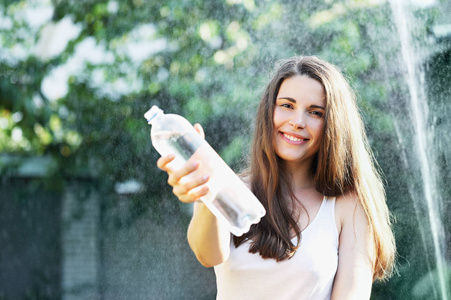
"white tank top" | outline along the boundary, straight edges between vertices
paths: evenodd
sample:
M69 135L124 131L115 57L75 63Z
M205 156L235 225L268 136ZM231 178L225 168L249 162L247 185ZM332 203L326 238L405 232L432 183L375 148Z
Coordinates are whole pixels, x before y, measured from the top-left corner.
M264 259L258 254L249 253L249 242L244 243L237 248L231 242L231 251L228 260L221 264L214 267L217 281L217 300L246 299L294 299L299 300L303 299L322 300L331 298L332 287L338 264L338 233L335 220L335 198L328 198L324 197L320 209L312 222L302 231L300 247L291 259L278 262L274 259ZM297 237L292 240L296 245Z

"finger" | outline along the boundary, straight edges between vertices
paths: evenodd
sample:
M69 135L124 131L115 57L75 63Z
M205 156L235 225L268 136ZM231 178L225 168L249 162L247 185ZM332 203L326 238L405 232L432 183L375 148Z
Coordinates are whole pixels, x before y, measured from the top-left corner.
M190 203L195 202L200 200L200 198L208 194L209 193L209 189L207 186L203 186L202 188L196 190L182 196L178 196L178 197L180 201L186 203Z
M197 132L201 135L201 137L205 139L205 134L202 126L198 123L194 124L194 127Z
M174 187L176 185L177 185L180 179L185 176L196 170L199 166L201 164L197 161L186 163L185 166L178 170L170 173L168 179L168 184Z
M157 160L157 164L158 168L159 168L164 171L168 171L167 166L170 162L174 160L175 156L173 154L169 154L169 155L161 157Z
M198 178L192 180L183 184L176 185L173 189L173 193L177 196L182 196L186 194L195 193L195 189L206 183L209 179L209 175L205 175Z

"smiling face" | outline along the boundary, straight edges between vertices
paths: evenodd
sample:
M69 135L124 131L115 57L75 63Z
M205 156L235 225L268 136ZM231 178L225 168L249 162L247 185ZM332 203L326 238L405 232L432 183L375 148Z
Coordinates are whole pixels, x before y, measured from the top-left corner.
M276 98L273 117L274 125L275 153L287 163L307 163L310 165L314 156L318 151L322 139L324 127L324 118L326 103L323 86L318 81L306 76L296 76L285 79L282 83Z

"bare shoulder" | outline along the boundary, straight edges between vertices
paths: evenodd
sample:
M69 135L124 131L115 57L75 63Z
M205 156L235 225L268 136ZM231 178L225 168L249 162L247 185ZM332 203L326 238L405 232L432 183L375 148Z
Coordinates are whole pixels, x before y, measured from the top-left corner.
M360 202L358 197L356 193L351 192L343 195L338 196L336 202L336 210L337 224L340 229L342 229L347 225L353 225L352 228L356 225L364 227L368 224L367 217L363 207Z
M337 196L336 204L337 210L342 210L348 213L350 209L354 210L359 204L359 200L357 194L356 194L352 192Z

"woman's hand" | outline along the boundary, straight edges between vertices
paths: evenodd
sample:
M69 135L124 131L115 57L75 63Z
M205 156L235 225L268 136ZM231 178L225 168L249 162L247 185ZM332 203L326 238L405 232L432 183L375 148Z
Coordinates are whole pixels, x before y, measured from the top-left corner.
M159 158L156 165L162 170L168 172L168 184L173 187L173 192L181 202L188 203L198 201L203 196L207 194L209 190L205 183L208 182L209 176L200 172L197 172L201 163L200 161L189 161L180 169L175 171L170 168L169 163L174 160L175 156L172 154ZM204 139L205 135L203 129L200 124L195 124L194 128Z

